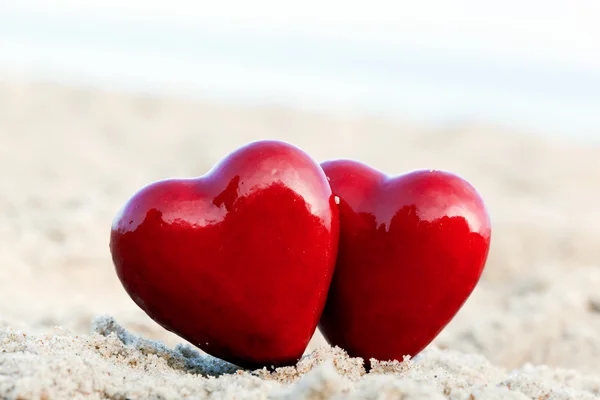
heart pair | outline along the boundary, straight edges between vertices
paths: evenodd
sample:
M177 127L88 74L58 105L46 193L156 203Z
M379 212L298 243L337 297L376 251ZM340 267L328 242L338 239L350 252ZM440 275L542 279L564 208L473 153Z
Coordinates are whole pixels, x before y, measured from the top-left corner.
M419 353L446 326L472 292L484 267L490 243L490 221L481 198L470 184L453 174L435 171L417 171L393 179L355 161L330 161L320 166L305 153L290 144L274 141L254 142L233 152L201 178L160 180L141 189L126 203L113 222L109 246L117 274L130 297L156 322L212 355L242 367L253 368L294 364L302 355L318 325L329 342L345 349L351 356L389 360Z

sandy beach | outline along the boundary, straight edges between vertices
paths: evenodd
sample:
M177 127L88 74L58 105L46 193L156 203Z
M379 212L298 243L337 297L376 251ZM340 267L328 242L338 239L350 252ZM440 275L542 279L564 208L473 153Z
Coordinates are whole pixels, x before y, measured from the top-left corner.
M600 399L600 224L600 148L479 123L458 123L434 127L348 113L331 115L274 107L225 104L8 80L0 82L0 239L0 398L14 399L265 398L544 399ZM140 186L167 177L203 175L216 162L237 147L257 139L280 139L301 147L320 162L331 158L354 158L394 175L423 167L450 170L470 181L483 195L492 217L493 235L490 256L480 284L454 320L422 354L403 363L375 363L367 374L361 360L348 358L340 349L328 348L318 332L298 365L271 373L241 371L208 356L157 325L132 302L116 277L108 248L110 225L117 210Z

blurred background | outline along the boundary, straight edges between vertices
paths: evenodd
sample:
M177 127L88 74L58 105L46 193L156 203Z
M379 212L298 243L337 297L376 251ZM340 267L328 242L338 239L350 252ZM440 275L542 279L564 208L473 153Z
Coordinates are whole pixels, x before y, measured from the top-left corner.
M369 2L309 1L290 3L271 1L196 2L181 0L129 1L23 0L0 3L0 193L0 324L16 326L29 332L44 331L59 323L77 332L88 332L93 316L108 312L133 332L174 344L181 340L152 323L128 298L115 276L108 249L109 226L117 210L138 188L154 180L175 176L199 176L233 149L252 140L269 138L289 141L309 152L317 161L339 157L360 159L393 175L418 168L440 168L459 173L477 187L488 204L493 223L492 249L482 282L452 324L434 342L440 347L483 354L495 363L510 367L531 361L600 372L597 361L600 356L600 204L600 3L594 0L463 1L373 1ZM323 342L317 334L313 346Z
M270 0L210 2L179 0L127 1L21 0L0 4L0 61L1 69L65 82L157 93L172 92L196 97L331 110L347 110L389 115L434 123L480 120L537 131L598 139L600 116L597 111L600 88L600 52L598 46L600 6L595 0L462 1L376 1L368 3L337 1L305 1L292 4Z

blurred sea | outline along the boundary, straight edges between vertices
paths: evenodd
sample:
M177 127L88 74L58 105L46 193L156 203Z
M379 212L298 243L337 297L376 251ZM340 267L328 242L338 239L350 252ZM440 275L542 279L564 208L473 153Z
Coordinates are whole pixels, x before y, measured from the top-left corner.
M364 35L349 24L341 26L336 35L319 33L336 33L335 26L323 31L323 24L312 26L273 24L242 25L239 19L219 23L212 19L165 19L121 18L119 14L63 13L4 9L0 8L0 73L61 82L156 93L166 92L201 98L257 104L285 105L315 110L370 113L436 124L475 121L495 123L515 128L600 142L600 62L598 58L585 58L586 51L595 47L592 40L578 53L560 55L561 47L549 43L536 58L536 42L531 40L528 47L518 41L518 33L502 42L491 40L503 36L500 30L493 36L478 38L465 32L457 39L456 35L443 42L443 31L428 36L423 28L395 29L389 24L378 30L362 24ZM582 62L575 62L577 54L583 54ZM517 51L510 53L512 43Z

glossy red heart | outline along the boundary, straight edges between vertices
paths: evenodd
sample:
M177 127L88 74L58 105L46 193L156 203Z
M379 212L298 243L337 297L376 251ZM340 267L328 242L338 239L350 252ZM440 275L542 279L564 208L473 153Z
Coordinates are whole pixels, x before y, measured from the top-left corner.
M128 201L113 223L110 247L117 274L130 297L156 322L212 355L240 366L250 368L291 364L301 357L315 330L324 306L335 264L339 231L338 211L330 187L322 170L306 153L288 144L272 141L251 143L231 154L203 177L192 179L173 179L157 182L142 189Z
M455 315L469 296L480 278L489 250L491 231L489 217L481 197L469 183L454 174L437 171L418 171L392 178L358 162L342 160L325 162L322 166L339 201L340 219L340 239L337 263L326 306L319 327L329 343L342 347L352 356L382 360L402 360L404 355L414 356L430 343Z

